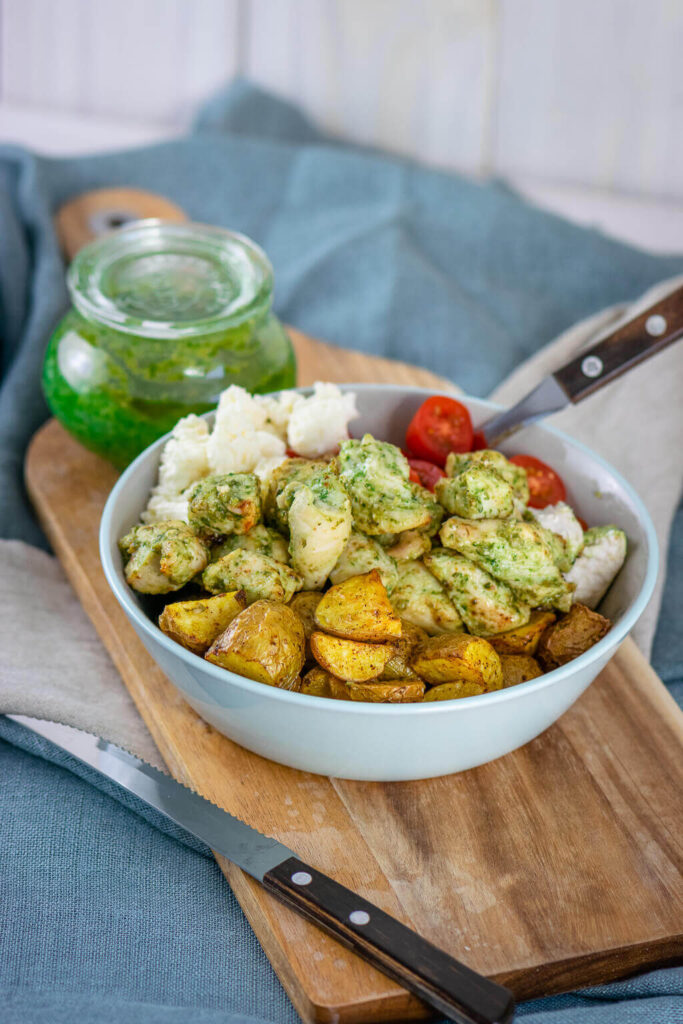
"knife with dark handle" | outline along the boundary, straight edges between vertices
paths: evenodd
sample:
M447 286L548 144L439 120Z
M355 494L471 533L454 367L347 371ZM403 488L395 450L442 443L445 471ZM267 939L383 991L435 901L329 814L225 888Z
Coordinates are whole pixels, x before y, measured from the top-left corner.
M53 724L47 731L45 722L9 715L15 722L46 738L184 828L262 883L267 890L457 1024L507 1024L515 1015L512 993L461 963L382 910L313 867L299 860L291 850L225 811L161 771L115 745L67 726L57 726L59 738L55 738Z
M575 404L660 351L683 336L683 285L629 320L622 322L611 332L540 383L537 387L512 408L490 419L477 429L482 431L488 445L492 447L517 430L570 404Z

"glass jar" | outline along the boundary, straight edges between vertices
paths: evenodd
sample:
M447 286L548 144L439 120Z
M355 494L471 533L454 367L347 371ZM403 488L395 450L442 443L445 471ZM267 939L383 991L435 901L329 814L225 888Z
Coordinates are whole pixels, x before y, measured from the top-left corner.
M262 250L246 237L226 230L197 224L179 224L148 220L130 224L82 248L68 269L67 282L73 306L54 331L47 349L42 384L51 411L83 445L122 467L189 412L201 413L214 407L221 391L233 383L259 393L295 386L296 364L290 340L271 310L273 283L272 267Z

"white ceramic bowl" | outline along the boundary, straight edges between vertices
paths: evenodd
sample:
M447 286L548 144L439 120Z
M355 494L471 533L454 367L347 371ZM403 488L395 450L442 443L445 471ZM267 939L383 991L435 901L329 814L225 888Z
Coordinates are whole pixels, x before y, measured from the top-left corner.
M194 709L215 728L238 743L270 759L314 773L362 780L393 781L426 778L461 771L497 758L525 744L555 722L592 682L638 619L651 596L657 573L657 545L653 525L641 500L613 468L581 444L547 426L536 425L516 434L501 450L528 452L550 463L564 478L570 504L592 525L614 522L625 530L629 540L628 558L600 608L615 622L611 630L598 644L569 664L532 681L492 693L449 702L395 705L338 701L293 693L255 682L208 663L167 638L145 611L145 601L126 585L116 540L136 523L155 482L160 454L166 438L147 448L123 474L108 499L101 522L100 539L101 560L107 580L142 643ZM378 438L401 444L413 412L431 392L420 388L350 384L343 387L356 393L361 416L352 425L355 437L368 430ZM484 401L465 398L475 424L483 422L496 407Z

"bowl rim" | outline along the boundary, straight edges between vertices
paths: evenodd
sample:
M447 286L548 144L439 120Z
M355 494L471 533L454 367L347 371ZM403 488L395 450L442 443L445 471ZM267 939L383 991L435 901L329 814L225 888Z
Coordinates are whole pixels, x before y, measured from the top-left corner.
M335 704L349 713L392 717L399 716L463 712L491 704L513 700L556 684L600 659L608 650L616 648L629 633L649 603L657 580L659 564L659 547L653 522L641 498L629 482L604 458L566 433L544 423L538 423L539 428L552 434L598 463L628 495L644 531L648 547L647 565L642 585L630 608L598 643L570 662L534 679L509 687L460 700L396 704L350 701L328 698L323 702L326 709ZM122 608L144 633L191 668L197 669L197 659L211 680L224 684L228 682L256 695L312 708L320 708L321 698L260 683L209 662L170 639L142 611L134 601L130 588L119 577L109 552L113 514L120 496L152 450L162 448L170 437L168 432L144 450L123 472L109 494L100 521L99 540L100 560L108 584ZM344 390L365 391L398 391L427 396L441 393L434 388L386 383L344 382L336 385ZM495 412L505 407L489 400L461 393L453 396L466 405L470 400ZM312 385L288 390L310 395ZM200 418L211 418L216 410L210 410Z

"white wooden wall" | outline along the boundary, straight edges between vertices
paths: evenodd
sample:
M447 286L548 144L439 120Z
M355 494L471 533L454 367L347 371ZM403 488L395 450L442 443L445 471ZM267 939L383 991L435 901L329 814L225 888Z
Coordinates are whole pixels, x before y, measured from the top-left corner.
M299 102L322 126L335 133L411 155L438 166L589 186L651 196L683 198L683 0L0 0L0 112L5 138L16 119L50 114L49 122L63 138L75 118L91 115L94 132L106 137L109 123L126 121L134 142L183 129L200 100L238 73Z

